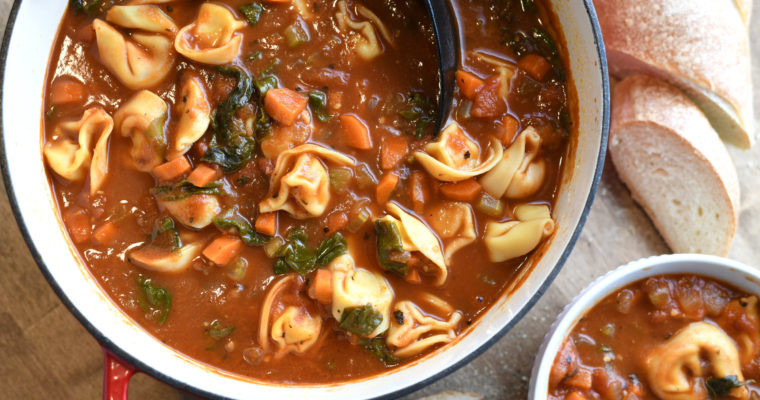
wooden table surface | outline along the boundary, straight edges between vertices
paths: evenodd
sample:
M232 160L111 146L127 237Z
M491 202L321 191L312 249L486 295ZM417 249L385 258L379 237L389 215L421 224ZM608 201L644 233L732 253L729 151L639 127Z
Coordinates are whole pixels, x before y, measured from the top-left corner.
M4 229L0 230L0 305L0 398L43 399L96 399L101 397L103 360L99 345L68 311L49 287L32 258L17 228L4 191L0 195L0 220L6 221ZM594 278L617 266L642 257L670 252L640 208L632 202L629 192L619 181L612 167L608 161L591 213L578 243L553 285L522 321L487 352L449 376L407 397L411 399L448 390L478 393L489 399L525 399L534 357L546 331L563 306ZM731 258L760 267L760 144L750 151L729 149L737 167L742 191L739 231L730 254ZM130 399L182 399L183 395L167 385L144 374L137 374L130 387ZM752 50L755 87L755 115L760 116L760 43L756 41ZM0 21L6 21L12 0L0 0ZM760 13L755 13L750 35L760 39ZM755 8L760 11L760 0L755 0Z

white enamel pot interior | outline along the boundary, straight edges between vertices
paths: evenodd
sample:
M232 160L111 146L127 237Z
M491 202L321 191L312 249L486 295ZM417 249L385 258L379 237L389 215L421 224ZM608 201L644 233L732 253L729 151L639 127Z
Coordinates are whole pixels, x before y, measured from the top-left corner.
M609 105L607 72L603 46L591 0L557 0L552 3L567 42L572 79L580 100L577 144L574 154L565 163L571 166L563 180L554 214L558 230L540 259L511 291L470 327L460 340L407 366L370 378L338 384L288 386L261 382L223 372L188 358L161 343L123 314L101 290L69 243L61 225L43 167L40 144L42 96L49 53L67 2L60 0L17 0L12 9L2 49L3 74L2 95L3 170L7 192L23 235L41 270L63 302L96 339L120 357L140 369L183 390L212 398L273 398L344 399L393 397L418 388L452 371L484 351L523 316L547 287L570 252L588 212L601 174L606 147Z
M693 254L677 254L651 257L632 262L607 273L593 282L568 304L552 325L539 350L533 368L529 391L531 399L547 399L549 374L561 345L580 319L599 302L611 294L632 283L654 276L665 274L693 274L711 278L728 283L748 293L760 295L760 271L738 262L721 257Z

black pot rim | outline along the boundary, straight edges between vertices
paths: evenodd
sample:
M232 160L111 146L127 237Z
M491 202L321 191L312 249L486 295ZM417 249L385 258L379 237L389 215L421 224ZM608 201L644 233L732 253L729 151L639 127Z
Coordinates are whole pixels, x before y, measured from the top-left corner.
M603 169L607 146L610 114L610 95L607 60L600 28L592 0L583 0L586 12L591 23L596 51L599 58L603 93L601 138L597 164L591 187L579 220L565 248L553 269L538 289L516 315L499 331L465 357L441 371L425 379L373 399L393 399L418 390L452 373L482 354L501 338L528 313L548 288L561 270L579 237L587 218L597 191ZM122 349L110 340L108 336L92 325L74 305L52 275L48 267L43 261L39 250L35 245L23 220L9 173L9 168L5 145L4 123L0 122L0 166L8 199L22 236L41 272L63 304L101 345L138 369L180 390L210 399L225 399L225 397L187 384L151 367ZM8 18L0 52L0 72L5 83L8 51L18 12L23 0L15 0ZM0 86L0 111L2 110L3 88Z

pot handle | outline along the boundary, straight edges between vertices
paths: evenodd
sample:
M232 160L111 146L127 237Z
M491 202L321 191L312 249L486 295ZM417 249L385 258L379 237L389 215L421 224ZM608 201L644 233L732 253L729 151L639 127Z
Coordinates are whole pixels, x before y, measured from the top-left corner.
M103 347L105 364L104 369L103 400L128 400L128 387L130 379L138 370L118 357L109 350Z

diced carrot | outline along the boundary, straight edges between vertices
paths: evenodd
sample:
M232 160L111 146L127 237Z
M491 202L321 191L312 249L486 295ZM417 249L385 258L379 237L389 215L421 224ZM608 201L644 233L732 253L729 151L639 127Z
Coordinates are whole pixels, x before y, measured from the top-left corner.
M60 105L84 102L88 94L87 89L82 83L69 78L62 78L54 81L50 90L50 103L55 106Z
M423 172L417 171L412 173L410 179L410 195L412 200L414 211L420 214L424 211L424 205L427 198L429 198L427 191L425 187L425 176Z
M506 99L500 96L499 92L500 90L501 79L498 74L488 78L484 83L477 91L473 99L473 105L471 109L471 115L478 117L496 117L501 115L507 111Z
M523 70L536 80L542 81L551 68L551 64L543 57L537 54L530 53L524 56L518 61L518 67Z
M504 131L501 137L503 145L510 145L514 140L519 130L519 121L514 117L510 115L506 115L503 120L503 127Z
M98 243L102 245L106 245L112 243L115 238L116 238L118 231L115 224L111 221L107 221L97 228L95 230L93 234L93 239Z
M576 391L574 391L564 397L564 400L586 400L586 398L580 393Z
M347 225L348 221L348 215L344 212L334 212L328 216L327 220L327 224L329 231L333 233L338 231L342 229Z
M568 386L576 388L582 390L586 390L591 389L592 385L592 376L591 371L583 367L577 369L575 374L571 376L567 376L564 380L563 383Z
M63 218L66 227L67 227L73 241L78 244L89 240L91 236L91 226L88 214L82 209L65 212Z
M264 101L264 107L267 114L277 121L285 125L292 125L307 105L308 99L300 94L292 90L284 88L278 88L267 90Z
M326 269L317 269L312 281L311 285L309 288L308 293L310 297L324 304L328 304L332 302L332 296L333 292L332 283L332 275L330 271Z
M382 170L388 170L392 169L402 160L407 156L407 142L406 138L399 136L388 136L381 145L380 161Z
M243 245L243 243L237 236L223 235L216 238L208 245L204 249L202 253L208 260L220 266L224 266L234 259L238 255Z
M180 156L153 168L153 174L161 181L172 181L188 173L193 168L185 156Z
M475 179L468 179L463 181L452 183L445 183L440 186L441 193L443 193L448 198L459 201L473 201L481 193L481 186Z
M484 81L472 73L461 70L456 71L456 82L459 89L465 97L469 99L473 99L478 88L483 85Z
M267 213L260 213L257 218L255 222L255 230L260 233L270 236L274 236L277 231L277 212L269 212Z
M190 183L197 187L203 187L209 184L218 178L218 171L214 168L205 164L201 164L196 167L190 174L187 179Z
M384 204L388 202L390 198L393 191L397 185L399 180L398 176L392 173L386 173L380 180L376 188L376 199L379 204Z
M419 283L421 282L421 278L418 271L415 269L411 269L408 273L405 278L405 280L411 283Z
M365 150L372 148L372 143L369 130L363 121L354 115L348 114L339 116L342 128L342 139L345 144L356 149Z

